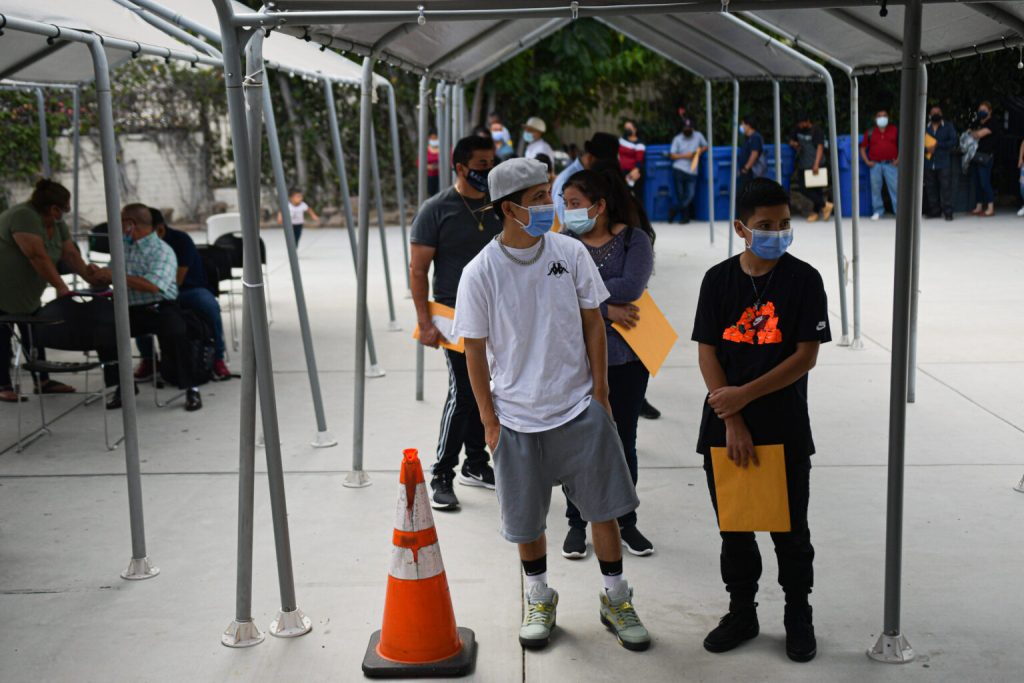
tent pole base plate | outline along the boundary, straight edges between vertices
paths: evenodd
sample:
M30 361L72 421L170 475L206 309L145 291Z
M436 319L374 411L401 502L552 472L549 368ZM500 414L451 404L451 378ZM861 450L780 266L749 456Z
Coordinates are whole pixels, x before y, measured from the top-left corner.
M1024 493L1024 477L1023 475L1020 481L1014 488L1015 491L1022 493Z
M312 630L312 626L311 619L304 614L301 609L296 608L291 611L279 611L275 620L270 623L269 630L270 634L276 637L285 638L299 637L308 633Z
M317 433L314 439L311 443L312 447L317 448L327 448L335 446L339 443L337 441L333 436L330 431L325 430Z
M388 332L394 332L401 331L402 327L397 320L391 320L388 325Z
M371 378L380 378L386 376L385 369L381 368L379 364L372 364L366 372L366 377Z
M156 577L160 572L159 568L150 565L148 557L138 558L132 558L127 568L121 573L121 577L126 580L143 580Z
M898 633L894 635L882 634L874 646L866 652L867 656L873 660L884 663L897 664L903 664L912 662L916 656L908 641L903 635Z
M860 350L865 349L863 339L859 337L855 337L850 344L850 348L853 350Z
M358 471L352 471L347 474L343 482L343 486L349 488L362 488L370 486L372 482L369 476L365 471L360 470Z
M851 342L849 337L847 334L843 334L837 345L841 347L846 347L851 346Z
M225 630L221 637L222 645L233 648L243 648L255 646L263 642L265 637L252 620L241 622L234 619Z

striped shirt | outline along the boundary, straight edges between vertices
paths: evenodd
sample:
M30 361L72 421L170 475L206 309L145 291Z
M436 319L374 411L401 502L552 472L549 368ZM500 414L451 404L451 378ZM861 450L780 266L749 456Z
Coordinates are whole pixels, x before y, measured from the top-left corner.
M643 165L645 153L645 144L637 140L635 143L623 137L619 138L619 163L621 171L625 173Z
M142 277L160 289L158 293L145 292L129 288L127 293L130 306L151 304L166 300L177 300L178 290L176 282L177 260L172 247L159 238L155 231L145 237L132 243L126 250L126 275Z

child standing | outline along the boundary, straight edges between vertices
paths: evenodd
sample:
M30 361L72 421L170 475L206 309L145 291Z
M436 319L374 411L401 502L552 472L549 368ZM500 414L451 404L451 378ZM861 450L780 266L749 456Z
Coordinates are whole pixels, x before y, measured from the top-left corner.
M724 446L734 467L760 466L754 451L755 445L783 444L784 449L791 531L771 534L779 564L779 582L785 593L786 652L792 661L807 662L817 654L809 596L813 583L813 551L807 519L811 462L814 447L809 422L807 396L808 374L815 364L820 344L831 341L826 295L820 274L812 266L785 252L792 241L788 193L777 183L764 177L750 180L738 201L734 229L746 245L745 251L708 270L701 287L692 337L699 345L699 366L709 392L704 406L697 450L703 457L712 504L718 512L710 448ZM722 532L721 574L730 596L729 612L703 642L709 652L726 652L759 634L755 597L763 566L753 532Z

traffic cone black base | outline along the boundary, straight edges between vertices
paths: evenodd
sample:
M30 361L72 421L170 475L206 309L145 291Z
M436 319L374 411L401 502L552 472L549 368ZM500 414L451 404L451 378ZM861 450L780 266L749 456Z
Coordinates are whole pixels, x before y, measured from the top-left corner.
M452 657L434 662L415 664L392 661L381 656L378 652L381 631L376 631L371 635L366 653L362 665L363 674L370 678L416 678L439 677L458 677L470 674L475 667L477 648L474 631L458 626L457 631L462 644L460 651Z

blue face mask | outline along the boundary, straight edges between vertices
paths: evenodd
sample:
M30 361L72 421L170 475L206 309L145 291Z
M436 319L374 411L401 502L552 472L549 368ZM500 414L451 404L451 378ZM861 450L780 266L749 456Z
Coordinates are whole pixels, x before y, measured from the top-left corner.
M739 133L744 134L746 133L746 128L745 124L740 124L739 127Z
M526 207L513 203L517 207L528 211L530 216L529 223L525 224L513 217L523 228L530 236L539 237L548 232L553 226L555 215L554 204L539 205Z
M528 131L524 131L523 136L524 142L531 143L535 141L536 137L534 134Z
M792 241L793 237L791 228L775 231L754 230L743 224L744 229L751 233L751 240L749 247L754 254L760 258L767 260L776 260L785 254Z
M567 209L564 214L565 218L565 225L568 230L577 235L582 235L592 230L596 223L596 217L591 218L589 215L589 208L580 208L576 209Z

